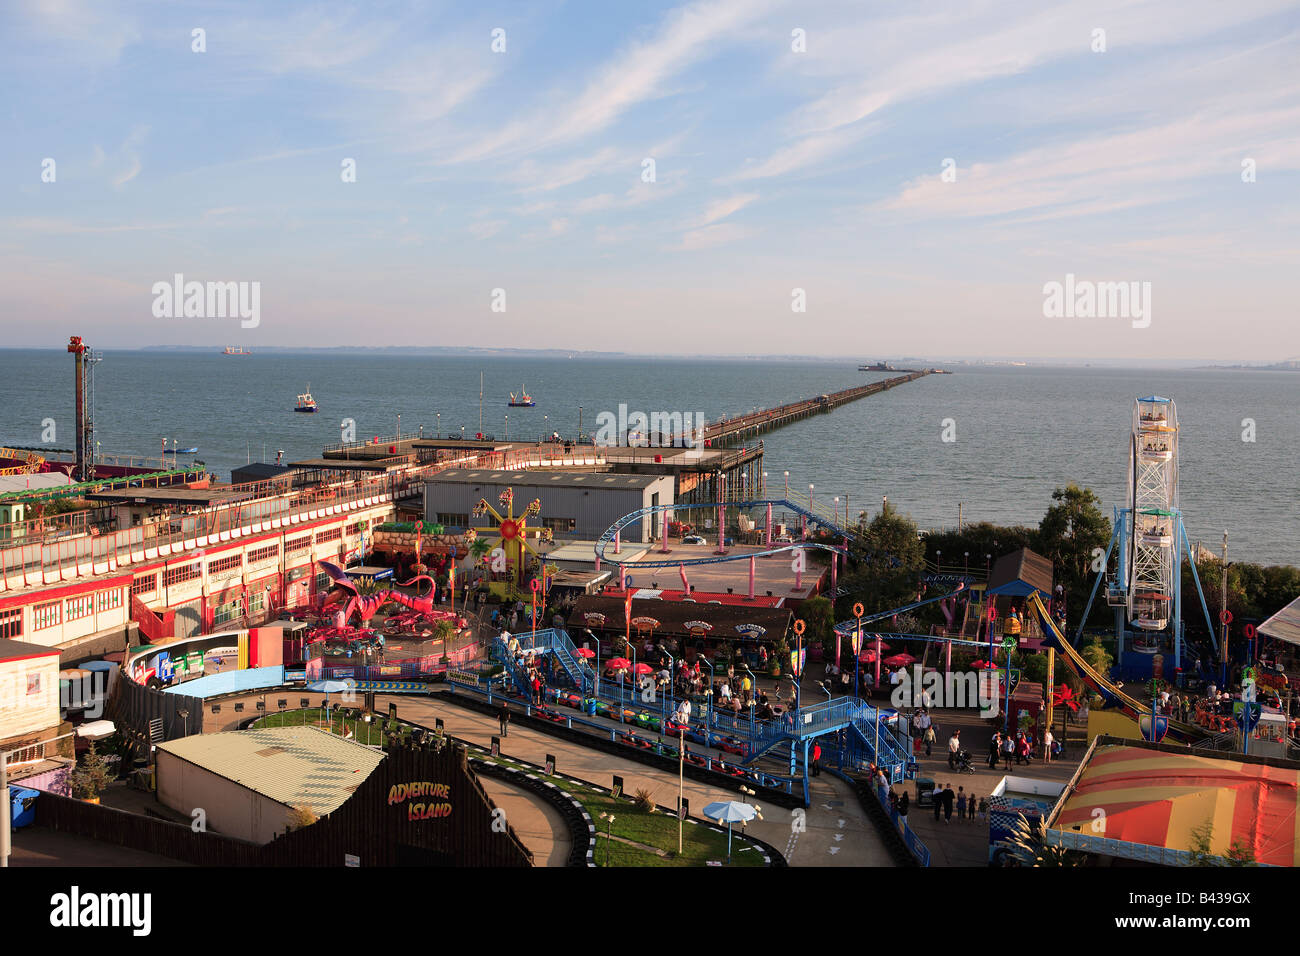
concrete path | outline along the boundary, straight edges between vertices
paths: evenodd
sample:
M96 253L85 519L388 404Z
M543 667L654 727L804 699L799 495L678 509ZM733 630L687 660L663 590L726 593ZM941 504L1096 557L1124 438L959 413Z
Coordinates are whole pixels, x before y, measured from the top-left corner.
M511 783L484 774L479 776L479 780L493 803L505 811L506 819L524 844L534 854L534 865L541 867L565 867L572 848L572 842L567 826L558 811L528 791Z

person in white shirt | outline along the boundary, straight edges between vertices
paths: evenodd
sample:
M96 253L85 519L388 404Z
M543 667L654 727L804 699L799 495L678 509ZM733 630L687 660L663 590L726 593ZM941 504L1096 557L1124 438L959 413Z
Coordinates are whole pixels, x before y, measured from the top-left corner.
M676 719L679 724L688 724L691 712L691 702L687 699L683 699L680 703L676 715Z
M949 762L950 769L955 769L957 756L961 748L960 743L959 730L955 730L948 740Z
M1052 759L1055 740L1053 733L1049 729L1045 731L1043 740L1044 744L1044 763L1050 763Z

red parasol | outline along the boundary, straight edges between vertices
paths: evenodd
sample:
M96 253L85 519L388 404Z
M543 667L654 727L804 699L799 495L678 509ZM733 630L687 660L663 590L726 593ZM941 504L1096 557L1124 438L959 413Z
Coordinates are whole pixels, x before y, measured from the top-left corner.
M589 648L584 647L580 648L576 648L573 652L576 656L589 659L596 657L596 652Z
M901 653L885 659L883 663L889 666L904 666L914 663L917 659L911 655L906 653Z
M974 669L997 669L998 665L993 664L986 660L981 659L973 662L970 666Z
M635 674L642 675L654 673L654 669L652 666L645 663L637 663L633 669Z
M605 662L607 667L613 670L629 669L632 663L627 658L619 657L610 659Z

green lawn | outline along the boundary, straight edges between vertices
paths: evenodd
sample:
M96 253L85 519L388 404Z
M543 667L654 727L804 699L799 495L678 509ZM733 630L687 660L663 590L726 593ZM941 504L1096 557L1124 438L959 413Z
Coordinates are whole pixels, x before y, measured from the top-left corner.
M350 718L344 718L337 710L332 708L330 727L331 732L342 735L347 731L351 731L356 741L363 744L378 746L384 743L383 725L387 719L375 716L370 723ZM288 726L314 726L326 729L321 708L310 708L269 714L259 719L253 726L260 728ZM409 733L409 727L404 724L399 724L404 735Z
M716 861L725 866L765 866L762 852L741 836L739 826L733 832L731 863L727 864L727 836L708 827L686 822L682 829L682 855L677 856L678 824L676 817L660 812L650 813L640 810L631 800L615 799L608 793L557 776L551 781L578 800L591 816L597 828L596 846L593 858L598 866L623 867L655 867L706 866L708 861ZM612 835L666 851L665 856L606 837L608 822L600 819L600 813L613 813ZM529 772L537 772L534 768L498 757L494 762Z

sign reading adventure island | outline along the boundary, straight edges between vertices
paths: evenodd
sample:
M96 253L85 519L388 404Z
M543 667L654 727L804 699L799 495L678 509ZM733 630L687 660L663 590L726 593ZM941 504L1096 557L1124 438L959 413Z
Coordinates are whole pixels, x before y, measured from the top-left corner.
M449 817L452 811L452 805L450 801L450 789L449 784L425 782L395 784L390 789L387 802L389 806L407 804L407 819L413 821ZM420 798L430 798L434 801L444 802L408 802Z

